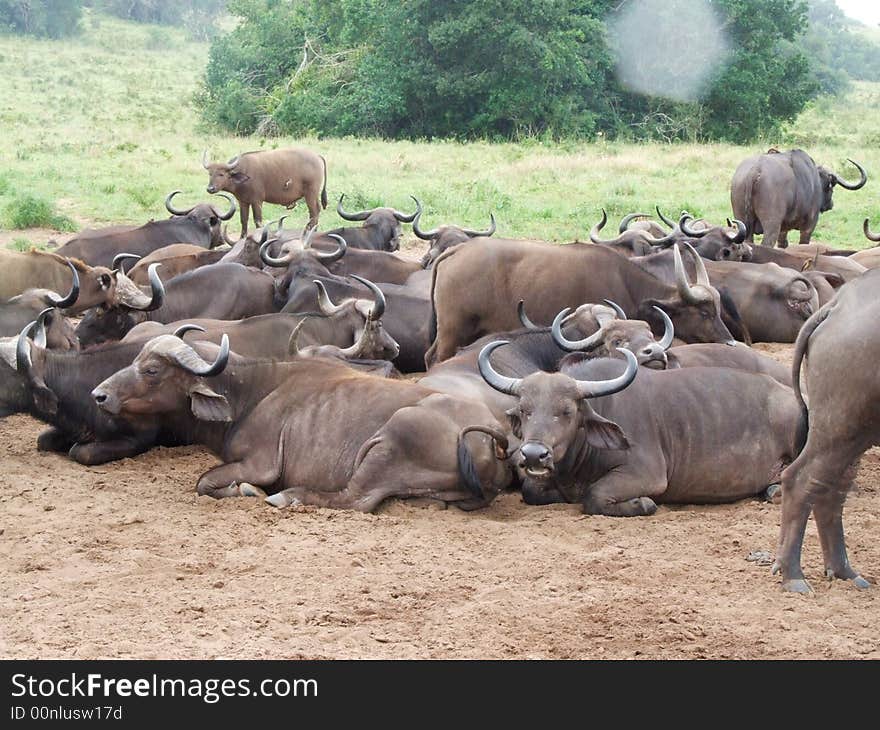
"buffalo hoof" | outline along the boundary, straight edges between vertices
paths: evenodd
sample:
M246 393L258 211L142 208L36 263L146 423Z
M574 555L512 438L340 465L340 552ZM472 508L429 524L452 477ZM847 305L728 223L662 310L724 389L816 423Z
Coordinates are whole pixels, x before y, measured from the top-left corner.
M812 594L813 591L808 582L804 578L789 579L782 582L782 591L789 592L805 595Z
M826 569L825 574L827 578L832 580L836 578L849 581L857 588L861 590L867 589L871 587L871 584L861 576L853 572L851 576L837 575L833 569Z
M773 484L768 486L764 494L766 501L776 504L781 504L782 496L782 488L780 484Z
M774 556L768 551L753 551L747 556L746 560L749 562L753 562L759 566L768 566L773 564L774 560Z
M266 499L267 496L264 490L257 486L244 482L239 484L240 495L244 497L256 497Z
M277 508L283 508L291 506L299 506L303 503L289 491L291 490L286 490L265 498L265 502Z

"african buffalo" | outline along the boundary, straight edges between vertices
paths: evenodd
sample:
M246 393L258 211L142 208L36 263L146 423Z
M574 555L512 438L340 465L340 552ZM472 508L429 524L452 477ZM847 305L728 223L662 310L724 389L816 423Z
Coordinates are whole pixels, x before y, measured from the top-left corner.
M697 284L688 283L678 243L673 248L676 272L673 282L667 283L606 247L577 243L562 245L504 239L475 239L475 245L454 248L444 253L435 264L432 291L433 323L436 336L426 358L428 366L452 356L458 348L486 334L516 327L516 316L505 302L525 300L534 318L550 322L562 308L608 299L617 302L628 317L659 325L661 319L653 307L658 306L670 316L681 340L734 342L730 332L720 319L721 303L718 291L710 284L703 261L690 246L685 245L695 264Z
M413 231L418 238L429 242L429 248L420 261L421 268L429 268L438 257L446 250L474 238L485 237L490 237L496 232L496 225L494 214L490 213L490 226L482 231L470 229L454 225L445 225L429 230L422 230L419 225L421 213L421 207L418 200L416 200L419 210L413 221Z
M239 200L242 236L246 235L248 229L249 211L252 210L255 224L262 227L262 207L264 202L283 205L291 209L299 199L305 199L310 216L306 229L317 227L320 210L327 207L326 178L326 161L322 156L305 149L279 149L249 152L237 155L226 163L209 163L206 149L201 162L209 175L208 192L212 194L222 190L232 193Z
M68 291L73 287L72 272L75 268L78 280L78 299L66 309L68 314L75 314L105 301L107 291L112 285L112 272L110 268L98 266L92 267L78 260L65 258L54 253L33 250L25 253L21 253L0 249L0 301L6 300L29 289L41 289L55 292Z
M71 291L63 298L53 291L42 289L31 289L0 304L0 337L17 335L28 324L34 321L41 323L45 331L45 346L54 349L79 349L79 343L72 324L59 310L71 308L76 302L79 292L79 278L75 267L71 262L72 280Z
M726 368L694 368L670 370L639 369L635 356L627 350L622 351L627 361L623 374L619 360L589 359L559 373L534 373L522 379L500 374L489 361L493 351L507 344L497 340L485 346L479 357L480 372L490 385L517 398L517 405L508 412L512 431L522 442L513 457L524 475L523 495L526 502L543 503L554 501L581 502L585 513L613 516L640 516L654 514L657 501L676 503L718 503L759 495L778 482L782 467L796 456L800 413L791 391L768 377ZM605 384L597 393L595 382Z
M110 228L102 236L95 233L82 237L76 236L55 251L58 255L80 259L92 266L111 267L116 254L127 253L143 257L162 247L177 243L189 243L210 249L221 244L220 222L230 219L235 212L235 202L225 194L221 196L229 200L230 208L226 213L220 213L213 205L202 203L188 209L176 209L170 201L179 191L174 191L166 197L165 204L167 210L172 213L172 217L165 220L151 221L140 227L121 231Z
M327 231L324 236L334 234L343 237L350 249L393 252L399 250L402 223L412 223L421 211L420 202L413 197L417 207L414 213L408 214L389 208L382 207L356 212L346 212L342 205L344 194L338 200L337 214L346 221L364 221L361 227L343 227Z
M160 279L157 270L161 264L154 263L149 268L148 275L152 292L148 296L137 287L121 272L117 272L114 302L89 310L77 328L77 334L83 347L120 339L135 325L143 321L174 322L190 318L237 319L275 311L273 304L274 281L268 273L237 264L219 263L199 268L171 279L165 287Z
M642 214L631 214L625 217L621 223L619 235L613 239L602 239L599 235L607 222L607 213L603 207L601 220L592 227L589 236L591 241L595 244L606 246L611 248L625 256L642 256L652 253L655 246L663 246L672 244L681 237L677 230L657 238L646 228L641 227L627 228L632 216L637 216Z
M372 511L388 497L427 497L470 509L482 507L509 483L511 475L503 456L508 441L486 406L435 392L413 383L371 377L330 360L307 359L284 365L284 377L279 379L276 364L244 359L230 353L225 338L219 348L201 342L194 348L167 334L149 341L132 364L104 381L93 392L96 403L109 414L137 421L146 416L170 422L197 420L196 437L226 462L199 477L197 492L215 497L262 493L262 489L279 492L267 500L273 505L310 504L326 507Z
M756 342L793 342L802 324L819 307L818 294L809 277L796 271L773 264L755 264L747 262L706 261L704 265L709 280L717 290L725 292L734 303L739 316L751 339ZM676 278L675 257L668 252L660 252L647 257L629 259L655 276L671 283Z
M807 522L812 510L822 547L826 577L851 581L856 587L866 588L869 584L850 564L847 556L842 518L844 504L854 478L856 463L867 449L880 443L880 424L877 417L880 389L876 375L876 364L880 351L877 323L880 312L880 271L870 270L858 279L843 286L834 300L815 313L803 327L795 345L792 374L796 397L809 424L805 445L798 457L782 474L783 492L780 537L773 572L782 574L784 590L807 594L811 589L801 569L801 551ZM808 408L800 389L801 367L806 357L805 382L810 401Z
M772 149L765 154L747 158L736 168L731 185L731 204L736 217L745 222L748 229L746 241L752 244L754 235L763 233L762 245L786 247L788 231L796 228L800 233L799 244L808 244L818 221L819 213L833 209L832 195L835 184L852 191L859 189L867 182L867 173L857 162L849 160L860 172L860 182L850 183L823 167L817 165L807 153L799 149L782 152Z
M667 369L698 367L727 367L751 373L768 375L781 384L791 388L791 370L775 360L742 343L737 343L735 347L729 347L713 343L697 343L672 347L666 353L668 361Z
M189 244L173 244L157 250L142 258L134 255L125 253L117 255L114 259L114 269L118 269L120 265L125 265L125 261L131 261L135 262L125 274L138 286L149 286L148 274L149 266L154 263L161 263L160 277L164 283L178 275L206 265L219 262L229 252L224 249L207 249Z

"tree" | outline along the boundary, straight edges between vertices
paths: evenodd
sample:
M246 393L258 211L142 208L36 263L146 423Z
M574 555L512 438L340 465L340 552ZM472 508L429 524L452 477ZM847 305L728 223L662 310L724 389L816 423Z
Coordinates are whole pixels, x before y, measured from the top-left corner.
M0 0L0 26L7 28L11 32L49 38L59 38L76 34L80 31L80 23L82 12L82 0Z

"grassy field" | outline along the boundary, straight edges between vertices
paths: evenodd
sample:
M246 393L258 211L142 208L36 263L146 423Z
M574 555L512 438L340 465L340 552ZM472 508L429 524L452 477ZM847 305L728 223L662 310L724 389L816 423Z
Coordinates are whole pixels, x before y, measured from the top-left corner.
M805 147L815 159L852 179L857 174L844 160L855 157L874 176L880 174L880 85L858 84L846 99L817 101L781 138L747 148L724 144L702 145L629 144L600 141L590 144L463 144L445 141L420 143L346 139L235 138L204 129L192 102L207 58L208 45L188 42L182 32L172 29L128 24L102 16L86 16L84 35L72 41L41 41L0 35L0 228L29 223L20 208L42 201L51 203L57 217L42 227L61 228L116 222L139 222L166 215L161 201L168 190L182 188L181 202L205 199L206 175L199 164L203 147L225 159L243 150L301 144L318 150L328 158L330 200L345 192L350 206L392 205L409 210L411 193L422 200L426 208L423 226L454 222L474 227L485 225L490 210L497 215L500 234L563 241L584 238L604 205L613 219L637 209L650 211L656 203L670 213L683 208L718 222L730 214L728 185L739 160L772 144ZM861 221L869 215L880 230L880 196L876 179L858 192L837 191L834 210L821 217L816 239L856 247L868 245L861 232ZM15 245L39 244L46 233L24 230L15 235ZM330 209L322 216L322 228L338 224L336 213ZM291 226L306 221L305 207L296 208Z

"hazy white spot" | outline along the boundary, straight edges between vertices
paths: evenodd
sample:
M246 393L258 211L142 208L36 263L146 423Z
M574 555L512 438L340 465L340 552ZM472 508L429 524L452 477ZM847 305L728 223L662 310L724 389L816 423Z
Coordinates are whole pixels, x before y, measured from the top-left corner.
M650 96L660 96L682 101L696 101L729 57L729 45L722 30L723 20L706 0L627 0L620 12L608 18L609 35L616 54L618 79L628 90Z

